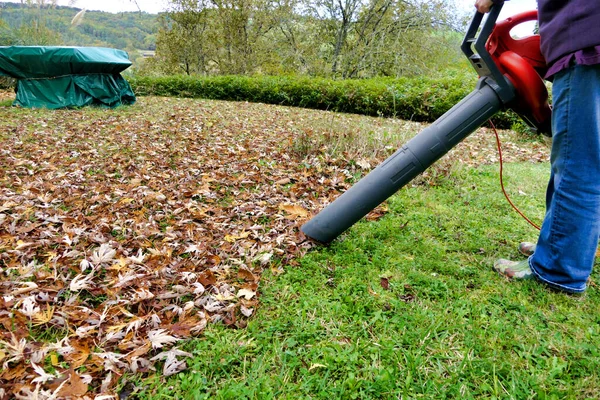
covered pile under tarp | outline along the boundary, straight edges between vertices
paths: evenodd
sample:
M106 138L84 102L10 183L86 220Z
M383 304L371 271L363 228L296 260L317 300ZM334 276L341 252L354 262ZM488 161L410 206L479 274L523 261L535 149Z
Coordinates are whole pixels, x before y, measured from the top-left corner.
M132 64L125 51L110 48L88 47L27 46L0 46L0 75L4 75L17 79L15 106L34 107L55 109L80 107L91 105L114 107L124 104L133 104L136 100L130 84L119 74Z

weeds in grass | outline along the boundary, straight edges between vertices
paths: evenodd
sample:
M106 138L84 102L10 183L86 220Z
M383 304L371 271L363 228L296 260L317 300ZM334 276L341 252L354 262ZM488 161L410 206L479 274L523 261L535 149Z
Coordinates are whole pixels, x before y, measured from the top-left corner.
M390 200L390 214L376 222L359 223L332 245L307 254L296 267L286 267L286 274L263 278L260 311L244 332L211 326L204 337L185 346L195 355L192 367L163 384L159 376L137 383L139 398L192 398L196 399L367 398L593 398L600 381L600 352L595 341L600 331L600 321L596 312L600 299L594 286L582 299L552 292L535 282L510 282L496 275L490 267L494 259L501 256L517 257L516 244L537 234L509 209L498 188L496 167L452 170L450 179L436 186L407 187ZM542 218L546 166L532 164L512 164L507 167L506 185L515 193L516 200L532 218Z
M5 109L3 145L8 156L0 159L5 175L0 225L6 229L0 241L6 292L21 294L4 300L0 317L36 357L54 349L54 335L30 337L27 314L35 321L54 317L72 346L83 346L82 368L93 378L89 395L100 393L100 381L138 369L140 360L146 360L145 376L163 370L144 382L141 375L132 378L141 397L220 398L349 398L502 396L503 387L519 384L528 395L538 385L540 393L550 393L550 385L568 382L560 393L571 393L576 382L587 391L598 380L591 374L590 384L565 380L571 359L584 365L585 374L597 367L590 341L598 331L585 315L595 315L589 306L571 330L564 306L554 306L563 316L539 318L528 302L547 312L539 297L489 286L483 267L492 254L506 252L507 236L516 225L488 188L497 175L491 168L471 169L455 167L469 161L479 165L495 162L482 136L473 135L430 172L421 185L411 185L389 203L390 215L372 224L358 224L330 248L316 251L299 261L294 259L308 243L296 231L302 217L332 198L407 140L389 132L413 136L418 130L402 122L243 103L220 103L172 99L141 99L135 107L113 110L88 109L71 111ZM243 327L249 314L258 316L243 333L210 326L207 336L186 346L195 356L189 371L164 384L165 376L186 366L156 357L155 345L189 337L193 327L224 320L229 326ZM1 379L17 371L9 385L17 389L36 375L21 355ZM527 341L516 357L505 326L519 326L517 337L527 331L542 332L542 336ZM287 150L292 132L313 129L300 149L310 155L304 159ZM13 269L36 259L53 267L48 271L19 277ZM131 354L129 362L104 368L107 359L86 356L87 351L108 356ZM542 159L534 150L526 152L513 143L523 159ZM559 327L562 342L551 337L548 326ZM236 267L244 264L253 271L235 276ZM528 368L538 374L528 381L520 370ZM0 346L15 346L7 331ZM182 326L182 313L199 315ZM547 385L544 381L547 367L555 369ZM106 335L119 331L125 335L117 341ZM505 356L509 361L489 362L489 358ZM137 325L136 319L144 315L148 324ZM35 292L22 291L35 281ZM578 348L572 337L588 346ZM521 318L531 310L534 319ZM74 356L64 348L64 359ZM260 282L263 270L269 278Z
M300 130L290 147L294 153L301 157L317 154L323 154L332 158L343 158L350 161L360 161L367 163L383 159L392 154L400 144L404 143L423 129L425 125L420 123L380 118L360 117L351 115L323 113L322 118L315 119L311 122L310 126Z

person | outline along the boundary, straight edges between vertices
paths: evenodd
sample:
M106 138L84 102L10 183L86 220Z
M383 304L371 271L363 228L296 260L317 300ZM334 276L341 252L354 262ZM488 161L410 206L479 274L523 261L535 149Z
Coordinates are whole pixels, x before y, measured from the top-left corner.
M552 81L553 107L552 124L551 173L546 192L546 212L536 245L522 242L518 250L529 256L526 260L518 262L502 259L494 262L494 269L504 276L517 279L534 278L557 290L569 293L584 293L593 266L600 233L600 8L597 1L581 0L538 0L538 14L541 49L549 68L545 78ZM493 5L504 0L476 0L475 7L479 12L487 13Z

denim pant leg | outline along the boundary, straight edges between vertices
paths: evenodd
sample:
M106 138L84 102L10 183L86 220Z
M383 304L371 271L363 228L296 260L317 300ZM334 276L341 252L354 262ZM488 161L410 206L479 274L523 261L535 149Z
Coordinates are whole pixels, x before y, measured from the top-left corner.
M551 175L546 194L546 212L535 252L529 259L529 264L536 278L558 289L571 293L583 292L586 288L586 282L592 270L600 232L600 65L590 66L575 65L557 74L554 79L553 88L553 142L551 154Z

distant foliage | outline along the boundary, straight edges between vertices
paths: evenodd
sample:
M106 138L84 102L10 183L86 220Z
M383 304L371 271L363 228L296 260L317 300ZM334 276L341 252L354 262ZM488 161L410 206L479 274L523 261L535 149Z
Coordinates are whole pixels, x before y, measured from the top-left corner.
M169 11L161 15L157 41L156 57L147 72L158 74L217 75L274 75L295 74L350 79L384 76L394 77L430 74L456 64L461 61L460 46L462 26L453 0L193 0L170 0Z
M57 45L80 46L96 46L116 48L130 51L137 50L155 50L156 32L158 28L157 15L140 12L126 12L115 14L96 11L86 11L84 16L82 10L78 8L58 6L50 4L42 6L10 3L0 3L0 18L3 23L0 27L0 45Z
M0 45L57 45L113 47L128 51L135 62L131 72L156 76L179 74L208 76L223 75L296 75L342 79L360 79L376 77L430 76L465 62L459 48L463 28L453 0L184 0L168 0L168 10L158 16L140 12L111 13L81 10L77 8L57 6L50 0L29 1L24 4L0 3Z

